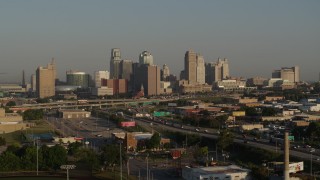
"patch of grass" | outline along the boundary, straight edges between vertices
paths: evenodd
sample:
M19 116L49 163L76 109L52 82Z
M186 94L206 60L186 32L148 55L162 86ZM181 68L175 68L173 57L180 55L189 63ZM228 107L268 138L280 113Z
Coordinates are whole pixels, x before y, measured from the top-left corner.
M113 172L110 170L103 172L95 174L94 175L95 178L100 179L105 179L109 180L120 179L120 174L119 170L116 170ZM129 176L127 179L127 175L126 172L123 172L123 176L122 174L123 179L133 180L137 180L138 178L134 176Z
M12 133L0 134L0 137L4 137L6 140L7 145L9 145L23 142L24 140L25 142L25 135L28 134L36 134L47 133L51 133L56 134L56 132L52 128L47 122L42 120L37 120L39 121L31 121L28 123L35 123L35 126L26 129L13 132Z
M41 120L37 120L39 121L31 121L31 123L35 123L35 126L32 127L27 129L26 132L31 132L35 134L46 133L54 133L54 131L52 127L45 121Z
M22 137L24 137L22 132L20 131L15 131L15 132L3 134L0 134L0 138L1 137L5 138L7 146L8 145L14 144L16 143L20 143L24 138Z

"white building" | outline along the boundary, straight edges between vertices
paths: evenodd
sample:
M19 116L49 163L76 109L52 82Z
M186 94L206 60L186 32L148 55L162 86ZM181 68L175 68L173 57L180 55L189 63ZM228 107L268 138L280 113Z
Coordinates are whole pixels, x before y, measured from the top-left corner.
M198 54L197 53L196 61L197 65L196 74L196 82L200 84L205 84L205 65L203 56L202 56Z
M153 65L153 57L150 52L146 51L143 51L139 56L139 63L140 65L144 64Z
M241 167L234 165L230 165L228 166L218 166L202 167L196 168L184 167L182 170L182 178L186 180L248 180L250 179L249 174L250 170L241 168Z
M92 88L92 92L91 90L92 95L98 96L113 95L113 88L105 87L97 87L99 88L95 87L97 88Z
M94 78L95 80L95 87L101 87L101 80L104 79L109 79L110 77L110 73L107 71L96 71L95 74Z

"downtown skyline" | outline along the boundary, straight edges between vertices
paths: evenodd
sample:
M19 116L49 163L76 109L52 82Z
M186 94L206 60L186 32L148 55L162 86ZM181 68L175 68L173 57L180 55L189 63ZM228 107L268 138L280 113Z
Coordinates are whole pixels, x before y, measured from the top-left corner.
M203 1L199 3L191 1L178 2L172 1L151 2L138 0L134 2L124 1L110 3L108 2L94 1L90 3L86 1L27 1L10 1L0 2L0 20L2 24L0 28L0 73L8 73L0 75L0 82L21 82L22 70L26 71L26 81L33 74L38 66L44 66L52 57L56 59L58 78L65 81L65 72L70 69L84 71L92 75L94 71L103 70L110 70L110 49L115 48L121 48L122 59L129 59L138 62L139 54L145 50L149 51L154 57L154 63L160 67L164 64L168 65L172 73L178 76L184 65L184 54L187 50L192 49L201 54L206 62L214 62L220 57L229 59L231 76L241 76L247 78L258 76L270 78L273 70L285 67L299 66L301 70L301 81L317 81L319 77L320 55L319 47L320 39L320 26L318 21L320 2L316 1L301 2L297 1L285 1L257 2L253 1L233 2Z

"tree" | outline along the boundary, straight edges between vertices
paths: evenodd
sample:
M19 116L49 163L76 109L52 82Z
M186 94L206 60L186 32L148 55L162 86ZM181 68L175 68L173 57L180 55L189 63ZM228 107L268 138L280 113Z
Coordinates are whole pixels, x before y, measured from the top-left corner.
M225 130L221 132L218 138L217 144L220 149L224 150L228 148L233 142L233 134L227 130Z
M0 171L15 171L20 169L20 158L11 152L7 151L0 155Z
M240 109L245 111L247 116L257 116L258 114L257 110L253 107L248 107L244 106L246 107L240 107L242 108Z
M85 163L90 165L91 166L91 170L97 169L99 165L99 161L98 156L95 151L94 151L91 149L86 148L82 148L77 151L75 156L78 158L78 161L85 162Z
M21 156L21 161L22 167L26 170L34 170L36 169L37 155L37 151L36 146L26 146L21 149L22 158Z
M148 149L159 148L160 144L161 138L159 133L154 133L150 139L147 143L147 145L146 143Z
M65 148L63 146L59 145L56 145L48 149L48 151L44 152L43 157L46 157L46 165L51 168L55 170L59 169L61 165L66 164L67 160L67 152Z
M6 139L4 137L0 137L0 146L6 145Z
M68 155L74 155L79 151L82 146L83 145L79 142L73 142L75 143L70 143L68 146Z
M260 115L265 116L275 116L277 113L276 109L271 107L267 107L262 109L262 114Z
M120 148L119 145L106 145L101 148L102 152L100 158L102 164L110 165L110 166L114 164L120 164L120 160L119 158L120 154L119 149ZM122 147L121 152L123 162L124 160L125 162L128 158Z
M6 102L6 106L13 107L11 106L16 106L16 102L14 101L9 101L7 104Z
M202 147L199 147L195 150L193 155L195 159L200 160L198 159L202 159L208 155L208 147L206 146Z
M320 122L311 122L306 130L306 134L308 138L309 137L311 140L312 141L313 141L318 138L320 137Z
M26 110L23 114L23 119L26 120L38 120L42 119L44 114L43 111L44 110L38 109L40 110L36 109L35 110L31 109L28 109L30 110Z

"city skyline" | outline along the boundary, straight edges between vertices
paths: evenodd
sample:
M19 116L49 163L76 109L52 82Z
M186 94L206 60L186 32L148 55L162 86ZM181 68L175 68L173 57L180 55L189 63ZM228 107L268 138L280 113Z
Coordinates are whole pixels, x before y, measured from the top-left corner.
M178 2L172 1L151 2L138 0L134 2L124 1L110 3L104 2L89 3L85 1L27 1L5 1L0 3L0 20L2 24L0 28L0 63L0 82L21 82L23 69L27 82L40 64L46 64L53 56L56 60L58 78L65 81L65 72L69 69L84 71L92 75L95 71L106 70L110 71L110 49L115 48L121 48L121 59L128 59L138 62L140 53L146 50L154 56L154 63L160 67L166 63L173 74L179 76L179 72L184 69L184 54L190 48L204 56L204 62L214 62L220 57L229 59L231 76L241 76L247 78L258 76L270 78L273 70L285 67L300 66L301 80L306 81L317 81L319 77L319 58L320 26L318 22L320 2L316 1L301 2L297 1L285 1L259 2L253 1L235 2L221 2L205 1L201 3L190 1ZM118 9L122 13L116 13ZM190 13L191 10L197 13Z

